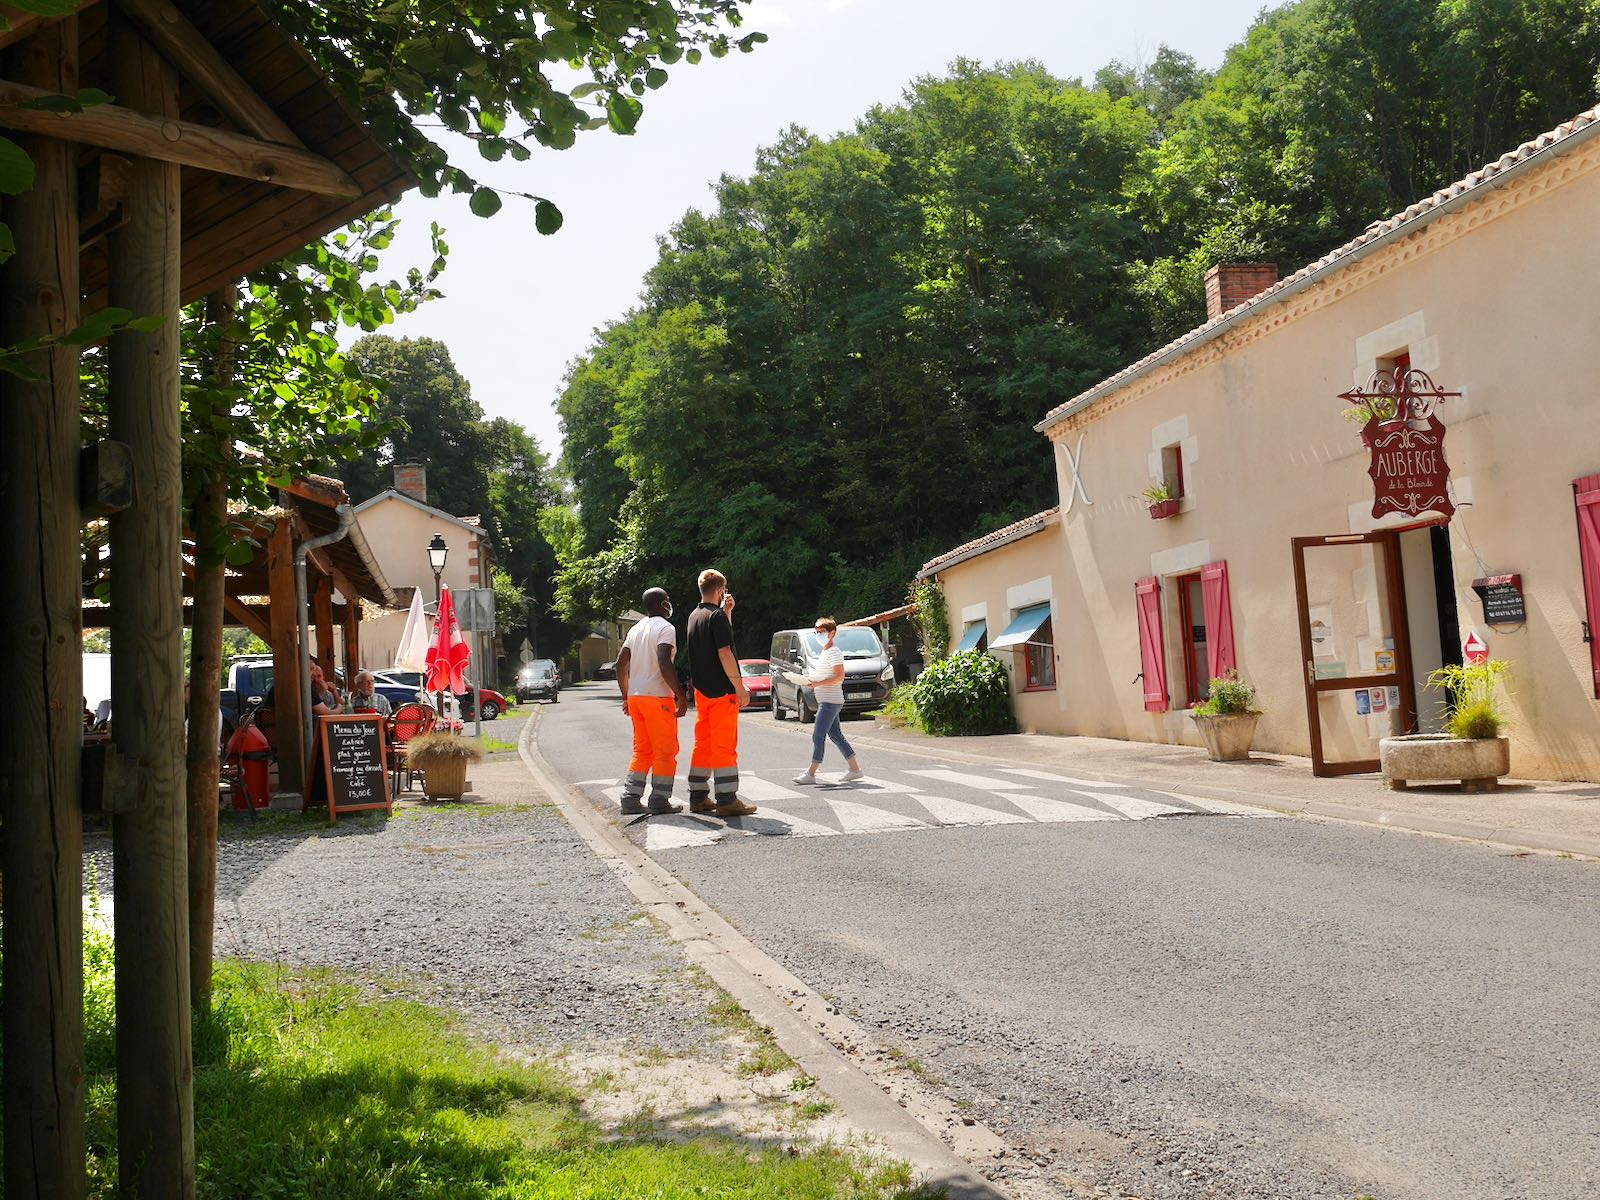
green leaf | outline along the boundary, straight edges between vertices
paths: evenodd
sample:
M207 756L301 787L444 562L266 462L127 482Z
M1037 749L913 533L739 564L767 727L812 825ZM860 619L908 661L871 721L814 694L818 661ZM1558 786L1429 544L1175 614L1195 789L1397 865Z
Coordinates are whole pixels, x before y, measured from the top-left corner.
M480 187L473 192L469 205L470 209L474 215L485 218L490 217L499 211L503 203L499 194L492 189L485 187Z
M17 195L27 191L34 185L35 167L30 157L15 143L4 137L0 137L0 194Z
M608 102L607 109L608 123L613 132L624 135L633 134L643 110L643 105L635 98L618 93L614 93Z
M134 318L126 322L126 328L139 332L153 332L163 326L166 322L166 318L161 316L145 316Z
M249 564L254 559L254 548L248 541L237 541L229 544L224 554L225 561L228 565L237 567Z
M647 70L645 77L645 86L652 90L660 88L668 81L668 72L663 69L658 67Z
M553 203L544 199L538 199L535 205L535 222L537 231L543 235L551 235L557 232L562 226L564 222L564 217L560 209Z
M15 254L15 245L12 233L8 225L0 222L0 263L4 262Z

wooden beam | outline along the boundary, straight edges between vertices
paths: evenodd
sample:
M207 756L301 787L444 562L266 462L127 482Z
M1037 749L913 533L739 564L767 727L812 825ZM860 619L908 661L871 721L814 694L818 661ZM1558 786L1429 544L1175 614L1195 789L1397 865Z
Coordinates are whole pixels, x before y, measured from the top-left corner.
M32 685L34 703L15 705L0 726L0 802L4 809L4 1172L0 1192L15 1197L81 1198L85 1194L83 1047L80 760L82 679L78 614L82 596L78 490L78 352L64 345L30 354L21 361L39 374L36 380L0 379L5 435L0 441L0 540L9 578L0 592L0 654L17 678L44 682L44 696ZM0 338L8 344L33 336L66 333L78 324L79 272L75 155L67 144L28 136L18 140L37 168L33 188L7 201L4 216L16 237L16 254L0 272ZM39 27L32 38L4 56L11 72L53 90L71 92L77 88L77 19Z
M113 741L118 758L131 764L129 792L112 825L117 922L116 975L118 1159L120 1194L139 1200L192 1200L195 1185L182 695L181 590L180 280L179 273L181 180L176 164L144 158L133 164L126 225L111 237L110 301L139 314L166 318L155 331L119 331L109 339L109 435L131 447L136 473L136 504L108 519L117 601L112 614ZM144 111L173 116L178 110L178 78L163 58L114 10L108 13L107 58L114 64L113 89Z
M268 543L268 571L271 596L279 599L269 607L270 636L266 639L274 654L274 690L277 728L280 732L277 742L280 781L291 781L288 786L298 788L304 777L303 759L300 734L303 691L298 652L298 623L296 611L293 554L293 520L286 514L278 519Z
M355 199L361 195L361 186L334 162L306 150L272 144L248 136L180 120L176 116L158 117L132 107L102 103L74 113L55 113L20 106L56 93L11 81L0 81L0 125L57 139L95 146L135 156L217 172L336 198Z
M66 19L62 17L49 17L21 10L13 5L0 3L0 17L4 17L8 26L4 31L0 31L0 48L8 47L33 36L53 22ZM73 7L73 13L89 6L99 0L77 0ZM75 92L78 85L75 77L71 87L64 94Z
M348 686L353 687L356 673L361 669L360 648L360 626L363 614L362 603L357 599L348 599L344 609L343 625L346 681Z
M158 48L171 60L190 83L194 84L221 110L247 131L264 141L304 149L302 142L276 112L176 8L165 0L117 0L121 8L135 18Z
M312 598L316 645L316 660L321 667L326 681L332 687L335 679L336 658L333 645L332 582L330 578L324 577L317 581Z

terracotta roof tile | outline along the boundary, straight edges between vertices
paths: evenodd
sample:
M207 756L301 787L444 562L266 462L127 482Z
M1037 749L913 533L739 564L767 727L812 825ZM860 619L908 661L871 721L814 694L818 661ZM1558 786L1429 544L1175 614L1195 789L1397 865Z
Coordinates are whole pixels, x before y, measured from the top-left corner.
M1498 177L1544 153L1566 149L1565 143L1587 130L1600 134L1594 127L1600 120L1600 108L1593 108L1541 135L1387 219L1372 222L1362 234L1287 277L1251 299L1210 320L1118 372L1101 383L1052 409L1034 428L1041 432L1063 417L1116 390L1157 363L1175 359L1209 339L1211 335L1255 309L1267 305L1316 276L1337 268L1348 258L1377 241L1391 237L1438 210L1448 202L1493 184Z
M1042 530L1059 512L1059 506L1055 506L989 533L936 556L923 565L918 577L924 578L958 561L995 548L1003 544Z

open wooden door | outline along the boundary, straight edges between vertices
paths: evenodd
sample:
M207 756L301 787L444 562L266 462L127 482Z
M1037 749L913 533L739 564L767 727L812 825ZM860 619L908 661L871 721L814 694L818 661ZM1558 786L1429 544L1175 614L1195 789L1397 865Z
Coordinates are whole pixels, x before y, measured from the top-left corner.
M1417 730L1417 717L1403 579L1397 537L1391 530L1367 533L1293 539L1296 596L1313 769L1318 776L1378 771L1378 739Z

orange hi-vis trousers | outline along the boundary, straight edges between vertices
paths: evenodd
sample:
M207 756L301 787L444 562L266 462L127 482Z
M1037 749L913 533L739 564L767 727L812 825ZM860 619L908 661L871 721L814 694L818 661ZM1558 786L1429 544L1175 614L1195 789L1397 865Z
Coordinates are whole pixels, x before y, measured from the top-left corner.
M737 760L737 743L740 711L737 694L710 698L697 690L695 694L696 708L694 742L688 779L689 796L692 803L702 803L713 790L715 803L720 804L737 799L739 783Z
M633 747L628 772L623 781L623 799L636 801L642 798L647 774L652 777L651 800L669 801L673 789L679 749L676 704L674 698L635 694L627 699L627 711L633 726Z

